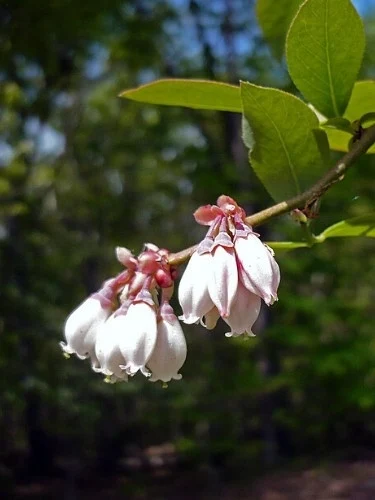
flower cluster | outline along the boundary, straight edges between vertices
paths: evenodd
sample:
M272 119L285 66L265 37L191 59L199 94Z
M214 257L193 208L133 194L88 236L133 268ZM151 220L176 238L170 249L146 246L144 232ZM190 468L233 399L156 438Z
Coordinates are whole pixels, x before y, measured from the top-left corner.
M261 298L268 306L277 300L277 291L280 279L279 268L273 256L273 251L261 242L258 235L245 223L245 211L231 198L222 194L217 201L217 205L208 205L198 208L193 215L199 224L210 226L207 234L191 258L179 285L179 299L183 312L181 319L188 324L200 322L208 329L213 329L220 315L231 329L226 336L237 336L243 334L252 335L252 327L260 312Z
M159 248L152 244L146 244L144 250L137 258L126 248L117 248L117 258L127 268L120 275L105 282L102 288L84 301L68 318L65 324L65 333L66 343L60 343L66 355L75 354L80 358L90 358L93 370L104 374L110 382L125 381L139 371L152 381L168 382L172 379L181 379L179 372L186 358L186 341L179 322L169 303L173 290L176 269L168 264L168 251Z
M139 371L152 381L160 380L165 383L182 376L178 373L186 358L186 341L179 322L169 302L173 292L176 269L169 262L169 252L148 243L137 259L127 248L117 248L117 258L126 268L120 275L105 282L101 289L85 300L68 318L65 325L66 344L60 343L66 355L75 354L80 358L90 358L93 370L104 374L109 381L127 380ZM253 335L252 328L259 314L262 300L269 306L277 299L277 291L280 279L279 268L269 247L261 242L258 235L245 223L245 211L231 198L222 194L216 204L199 207L194 214L197 223L210 226L207 234L192 256L180 283L178 296L183 312L181 319L188 324L200 322L208 329L213 329L221 316L231 329L225 336Z

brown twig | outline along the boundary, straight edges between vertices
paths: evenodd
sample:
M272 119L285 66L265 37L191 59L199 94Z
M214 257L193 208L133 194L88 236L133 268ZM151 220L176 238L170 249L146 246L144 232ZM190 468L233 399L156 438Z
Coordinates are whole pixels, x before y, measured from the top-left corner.
M283 201L257 213L249 216L245 218L246 223L251 226L258 226L277 216L284 214L296 208L304 208L318 199L334 184L343 179L345 173L351 165L375 143L375 125L364 130L360 138L354 143L349 151L325 174L314 185L304 192L288 200ZM179 252L170 255L169 262L172 265L178 265L188 260L196 249L197 245L195 245Z

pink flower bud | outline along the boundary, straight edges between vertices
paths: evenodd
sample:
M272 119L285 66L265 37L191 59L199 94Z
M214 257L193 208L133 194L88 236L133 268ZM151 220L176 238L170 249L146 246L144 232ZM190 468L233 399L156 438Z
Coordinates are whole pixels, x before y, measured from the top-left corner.
M173 280L169 272L163 269L158 269L155 274L155 279L158 285L162 288L167 288L172 286L173 284Z
M130 269L135 269L137 265L137 261L130 250L124 247L117 247L116 250L116 256L118 261L125 266Z

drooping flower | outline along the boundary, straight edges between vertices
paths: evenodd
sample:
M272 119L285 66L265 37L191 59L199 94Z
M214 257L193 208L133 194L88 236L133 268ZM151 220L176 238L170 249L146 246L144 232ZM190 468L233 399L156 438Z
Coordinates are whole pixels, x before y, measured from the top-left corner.
M156 343L157 335L156 307L149 291L143 290L142 296L139 295L130 306L121 325L124 331L119 335L119 346L122 354L126 361L124 368L127 374L133 376L139 369L143 375L150 376L150 371L145 367L153 352Z
M186 357L186 344L181 327L169 303L173 290L173 283L176 277L175 268L168 263L169 252L150 243L145 245L143 252L136 258L127 248L116 248L117 258L127 269L104 284L101 290L89 298L71 314L66 323L65 332L67 343L61 346L66 353L76 353L80 358L90 357L93 370L106 376L107 381L127 381L129 376L133 376L139 371L153 381L160 380L165 382L182 377L178 372ZM158 307L161 299L162 306Z
M98 363L97 366L93 366L94 371L104 374L110 382L114 382L123 380L126 381L128 377L126 373L121 367L126 361L119 347L119 343L121 335L125 330L125 316L112 314L99 328L97 334L95 346L95 352Z
M77 308L70 314L66 321L64 331L66 343L61 342L61 346L66 354L75 354L81 359L89 357L94 357L96 337L98 329L102 323L104 323L111 313L113 308L113 300L115 296L115 292L111 286L111 283L106 283L102 289L88 298Z
M251 336L253 335L252 331L252 327L258 317L260 311L261 303L260 297L248 291L241 282L239 282L234 301L233 302L230 315L223 319L230 326L231 331L226 333L226 337L237 336L243 334Z
M196 323L199 319L205 316L214 306L208 290L208 281L205 276L209 273L212 262L210 253L200 253L197 251L192 256L180 281L178 292L179 301L183 311L183 316L179 317L187 324Z
M181 280L179 291L179 298L183 313L181 319L187 323L193 323L199 320L208 328L212 328L220 315L232 329L227 336L246 334L252 335L251 329L259 314L261 298L268 305L277 300L277 291L280 279L279 268L273 256L272 250L261 242L258 235L245 223L245 211L231 198L222 194L217 201L217 205L208 205L200 207L194 214L196 221L209 227L206 237L198 246L189 263Z
M234 247L238 260L238 267L240 280L248 290L262 298L267 305L273 304L277 299L277 291L280 280L280 274L279 267L273 256L272 250L267 246L263 244L256 233L249 232L246 236L239 235L235 237Z
M148 366L152 373L150 381L154 382L160 380L165 383L173 379L178 380L182 378L182 375L178 373L179 370L185 362L187 351L186 341L182 329L178 320L174 313L172 308L168 302L164 302L161 306L159 314L160 316L157 327L157 338L155 347L148 362Z

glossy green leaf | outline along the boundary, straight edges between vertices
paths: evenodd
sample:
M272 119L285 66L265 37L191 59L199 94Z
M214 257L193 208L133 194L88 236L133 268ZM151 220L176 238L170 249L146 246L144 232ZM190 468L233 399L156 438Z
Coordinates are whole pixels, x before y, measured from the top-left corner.
M259 178L273 198L277 201L297 195L318 179L327 168L328 158L328 143L325 134L319 135L317 131L319 124L316 115L308 106L295 96L276 89L261 87L249 83L241 82L241 91L244 113L247 124L251 129L255 145L250 152L251 165Z
M363 215L359 216L339 222L329 227L317 237L323 241L327 238L340 237L375 237L375 213L370 213Z
M350 140L352 136L349 134L340 130L334 129L325 129L328 137L329 145L332 150L346 152L348 151L348 145ZM375 154L375 144L367 150L366 154Z
M359 81L355 83L351 97L346 110L343 117L350 122L357 120L369 113L375 112L375 81L367 80L369 81ZM330 125L331 119L321 125L326 129L331 149L345 152L348 151L348 143L351 138L351 134L345 132L340 130L332 129ZM375 144L366 152L369 153L375 153Z
M164 79L152 82L134 89L126 90L120 93L120 97L142 102L174 106L181 106L191 108L227 111L238 112L242 112L242 108L240 94L240 87L214 81L196 80L170 79Z
M366 80L364 81L359 81L355 82L352 94L350 98L349 102L344 114L344 117L351 121L358 120L364 115L370 112L375 112L375 80Z
M328 117L339 116L343 114L348 103L362 60L365 44L365 38L362 21L349 0L306 0L302 5L292 23L287 36L286 50L289 72L294 82L307 101L311 102L321 113Z
M292 19L301 4L303 0L279 0L275 2L275 0L258 0L256 6L256 11L259 24L263 32L265 38L269 44L274 54L278 59L282 58L284 51L286 34Z

